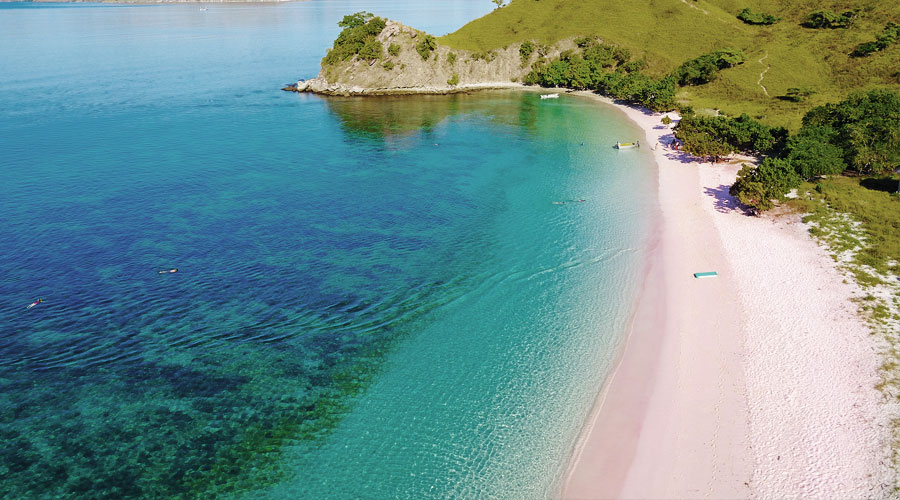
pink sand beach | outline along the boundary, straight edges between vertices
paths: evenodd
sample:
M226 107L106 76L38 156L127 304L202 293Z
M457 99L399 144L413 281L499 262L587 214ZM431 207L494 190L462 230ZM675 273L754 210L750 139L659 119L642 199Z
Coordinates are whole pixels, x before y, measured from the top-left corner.
M890 415L876 386L882 346L863 321L851 299L861 291L836 268L828 252L813 241L797 215L749 217L727 193L741 165L703 163L669 147L673 132L659 121L663 115L623 106L616 106L646 132L641 146L652 148L659 170L659 201L662 212L662 226L633 322L617 367L598 399L577 446L559 496L568 499L627 498L869 498L885 496L889 477ZM716 279L695 279L693 272L717 271Z

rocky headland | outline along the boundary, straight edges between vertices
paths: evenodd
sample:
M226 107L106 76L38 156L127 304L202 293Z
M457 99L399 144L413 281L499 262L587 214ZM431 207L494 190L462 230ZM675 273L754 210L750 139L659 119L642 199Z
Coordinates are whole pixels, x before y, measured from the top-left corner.
M563 50L574 47L572 41L563 41L550 47L533 45L532 50L521 51L521 43L490 51L476 52L456 49L442 44L434 36L388 19L383 29L374 38L379 44L381 53L356 54L336 62L328 62L328 57L323 59L321 71L317 77L287 86L284 90L336 95L439 94L445 94L480 89L518 87L530 70L532 63L541 57L554 58ZM422 43L427 38L431 43Z

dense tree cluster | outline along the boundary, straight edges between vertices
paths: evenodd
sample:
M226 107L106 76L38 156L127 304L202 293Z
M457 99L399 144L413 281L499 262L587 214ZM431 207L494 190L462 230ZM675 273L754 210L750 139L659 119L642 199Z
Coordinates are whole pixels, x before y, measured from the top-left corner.
M685 62L670 75L662 78L654 78L641 72L647 64L643 59L633 60L628 49L603 43L593 38L581 38L575 40L578 49L565 51L555 60L549 62L542 57L532 65L532 70L524 79L525 84L580 89L592 89L611 97L659 111L672 109L675 105L675 94L678 85L697 85L712 81L720 70L742 63L745 57L742 51L731 49L716 51Z
M675 131L676 137L681 140L685 151L700 157L708 157L716 160L721 157L736 152L767 155L776 154L782 150L788 134L786 129L769 127L744 114L734 118L723 116L700 116L689 111L685 113Z
M806 27L816 29L821 29L826 28L831 29L848 28L852 25L858 14L859 9L854 9L838 14L830 10L822 10L814 12L808 15L806 21L802 24Z
M817 107L809 111L803 119L803 127L798 135L811 134L818 129L817 136L820 141L833 145L841 151L846 168L869 174L891 173L900 163L900 95L891 90L881 89L852 95L847 99L839 103Z
M855 50L850 54L854 57L864 57L876 52L883 50L897 41L900 36L900 25L893 22L888 22L881 34L877 36L875 41L865 42L857 46Z
M364 11L345 16L337 25L343 29L336 39L332 47L322 61L324 65L334 64L358 55L362 58L370 61L382 58L383 46L375 37L386 27L386 20Z
M642 60L631 60L631 54L627 49L602 43L594 39L584 38L575 41L579 49L563 52L558 59L551 62L541 58L532 66L532 70L524 79L525 84L580 89L589 89L596 90L606 95L632 103L639 104L655 110L664 110L673 109L675 102L674 98L676 87L674 79L669 77L660 79L652 78L639 71L647 64Z
M737 18L748 24L757 25L771 25L781 20L782 19L769 14L759 13L754 12L749 8L744 8L737 16Z
M741 50L731 49L725 49L706 54L691 60L686 61L672 73L678 84L683 86L692 85L699 85L707 83L715 79L718 72L723 69L729 68L744 62L745 56Z
M731 194L747 205L763 211L771 207L771 200L780 198L802 180L809 180L821 175L835 175L851 170L864 174L888 174L900 165L900 95L890 90L873 90L866 93L858 93L839 103L815 107L804 116L802 127L797 134L786 139L782 147L776 147L769 151L770 156L758 167L747 166L740 172L738 180L731 188ZM709 139L700 137L693 116L678 126L686 129L675 133L685 141L685 151L701 150Z

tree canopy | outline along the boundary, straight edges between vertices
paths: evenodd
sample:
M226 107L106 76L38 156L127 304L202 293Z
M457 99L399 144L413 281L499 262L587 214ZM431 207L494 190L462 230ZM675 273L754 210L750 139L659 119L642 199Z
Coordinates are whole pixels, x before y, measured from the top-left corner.
M794 170L790 162L786 160L770 157L764 159L759 166L755 167L745 164L739 173L737 180L729 191L731 195L737 197L742 204L763 211L773 207L773 200L783 200L785 194L800 185L801 179Z
M344 16L342 20L338 22L338 26L344 28L336 39L332 47L322 61L324 66L346 60L357 55L368 60L378 59L382 58L383 45L374 38L386 27L386 20L364 11Z
M880 89L862 93L855 93L840 103L821 106L812 109L805 115L800 135L812 133L807 129L820 126L821 131L816 133L822 140L840 149L843 153L843 159L847 166L862 173L889 173L900 164L900 95L890 90Z
M715 159L738 151L753 154L774 154L781 150L788 135L786 129L769 127L744 114L734 118L723 116L703 116L687 112L682 118L675 130L676 137L682 141L684 150L697 156L708 157Z
M666 110L674 108L676 85L673 78L656 79L641 72L646 63L642 60L632 60L630 52L626 49L600 42L592 38L583 38L576 40L577 49L563 52L558 59L551 61L541 58L532 65L532 71L523 79L526 84L553 87L563 87L595 90L605 95L628 102L642 105L654 110Z
M683 86L692 85L699 85L707 83L715 79L718 72L723 69L729 68L744 62L745 56L741 50L733 49L725 49L723 50L715 51L687 61L673 71L672 75L676 78L678 84Z

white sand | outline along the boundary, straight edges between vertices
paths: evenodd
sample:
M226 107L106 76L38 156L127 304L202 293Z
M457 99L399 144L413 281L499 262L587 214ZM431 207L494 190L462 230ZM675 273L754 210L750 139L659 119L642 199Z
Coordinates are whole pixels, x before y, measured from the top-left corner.
M660 239L620 363L600 398L577 449L561 494L565 498L866 498L886 496L881 486L888 478L889 416L877 389L880 344L858 316L851 298L860 291L846 282L827 253L814 242L797 218L748 217L727 193L740 166L700 164L661 145L653 151L659 167L659 196L662 220ZM661 126L660 115L618 105L623 112L645 130L644 148L671 141L671 130ZM717 270L719 278L698 280L691 273Z

